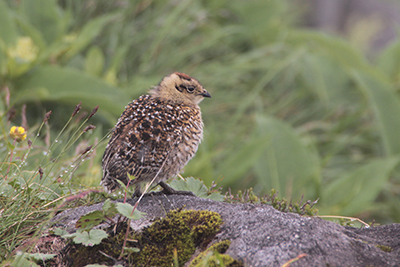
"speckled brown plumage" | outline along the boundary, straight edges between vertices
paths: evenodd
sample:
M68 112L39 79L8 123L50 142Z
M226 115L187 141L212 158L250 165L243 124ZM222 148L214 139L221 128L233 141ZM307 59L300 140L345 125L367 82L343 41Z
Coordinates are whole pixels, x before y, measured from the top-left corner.
M166 189L164 181L178 174L196 152L203 135L203 124L198 103L205 97L211 97L198 81L183 73L173 73L162 80L159 85L153 88L148 95L144 95L135 100L128 105L118 121L103 156L103 177L101 183L109 192L119 187L117 180L127 184L128 180L127 173L136 177L131 183L136 186L135 195L141 194L140 183L145 182L150 182L156 175L155 184L160 184Z

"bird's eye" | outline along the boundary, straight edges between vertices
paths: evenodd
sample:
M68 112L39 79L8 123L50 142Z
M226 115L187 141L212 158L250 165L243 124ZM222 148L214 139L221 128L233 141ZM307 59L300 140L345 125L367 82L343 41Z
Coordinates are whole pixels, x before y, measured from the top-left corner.
M187 88L182 85L177 86L179 85L175 85L175 88L179 91L181 92L185 89Z
M195 88L191 86L189 86L186 88L189 93L193 93L193 92Z

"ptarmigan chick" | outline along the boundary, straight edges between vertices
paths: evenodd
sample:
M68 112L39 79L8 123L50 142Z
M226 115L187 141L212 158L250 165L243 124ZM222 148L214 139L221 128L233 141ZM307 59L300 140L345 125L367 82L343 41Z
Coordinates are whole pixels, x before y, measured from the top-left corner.
M150 181L156 176L154 183L163 187L165 193L173 194L178 192L166 185L165 181L178 174L187 163L195 154L202 139L203 131L203 124L200 109L198 105L205 97L212 97L197 80L183 73L177 72L163 78L159 85L150 90L150 94L141 96L129 104L119 119L104 153L102 162L103 168L103 175L101 183L109 193L119 187L118 179L126 185L129 179L127 173L136 177L129 185L135 185L135 195L139 196L141 192L141 183Z

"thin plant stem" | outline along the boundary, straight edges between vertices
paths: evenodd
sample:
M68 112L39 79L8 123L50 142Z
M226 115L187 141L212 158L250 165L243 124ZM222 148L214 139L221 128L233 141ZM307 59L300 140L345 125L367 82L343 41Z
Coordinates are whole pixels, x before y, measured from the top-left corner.
M15 140L14 138L13 147L10 152L10 164L8 166L7 171L5 175L5 178L3 179L7 180L7 176L9 172L10 169L13 156L13 153L16 142L16 138Z

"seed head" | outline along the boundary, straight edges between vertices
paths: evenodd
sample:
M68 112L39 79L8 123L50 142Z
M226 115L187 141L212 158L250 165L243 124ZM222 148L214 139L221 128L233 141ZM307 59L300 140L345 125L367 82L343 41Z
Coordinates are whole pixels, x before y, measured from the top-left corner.
M96 106L92 111L89 116L88 119L89 119L95 115L95 114L98 110L99 106Z
M53 111L50 111L45 114L43 123L46 123L49 119L52 112Z
M79 104L77 104L74 111L71 116L72 117L73 117L79 112L81 108L81 103L83 102L79 102Z

